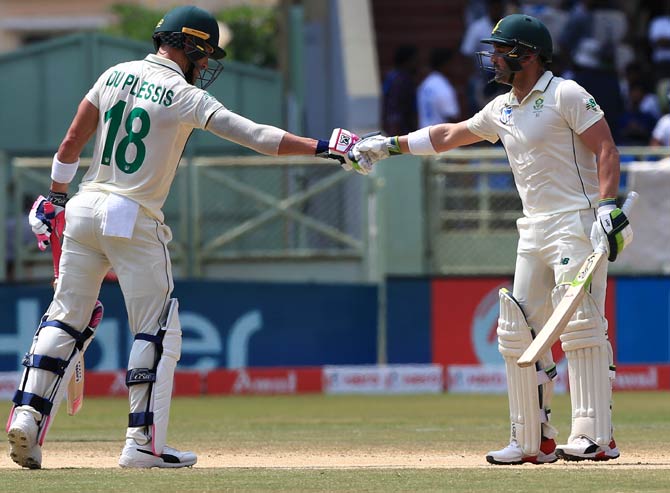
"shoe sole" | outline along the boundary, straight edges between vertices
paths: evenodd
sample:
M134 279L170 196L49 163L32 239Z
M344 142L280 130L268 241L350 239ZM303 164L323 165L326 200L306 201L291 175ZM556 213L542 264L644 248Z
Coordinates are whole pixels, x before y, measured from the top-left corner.
M556 449L556 456L561 459L567 461L575 462L579 462L587 460L598 462L612 460L616 459L621 455L617 453L615 456L610 456L606 455L606 452L599 452L589 457L578 456L565 453L562 449Z
M197 462L197 458L190 463L178 462L167 462L155 456L147 454L135 459L122 455L119 461L119 466L123 468L143 469L158 468L176 468L193 467ZM153 458L148 462L147 457Z
M19 465L31 469L41 469L41 463L29 455L30 453L29 439L26 433L22 430L18 428L13 428L8 431L8 439L10 446L10 458Z
M535 465L539 465L548 464L554 463L558 461L558 456L550 460L541 461L533 460L529 459L511 462L504 462L496 460L493 456L487 455L486 458L487 462L494 465L522 465L527 463Z

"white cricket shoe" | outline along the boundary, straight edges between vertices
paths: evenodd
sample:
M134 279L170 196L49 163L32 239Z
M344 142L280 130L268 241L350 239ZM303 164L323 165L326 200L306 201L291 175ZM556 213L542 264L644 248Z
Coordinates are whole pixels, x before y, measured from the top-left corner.
M30 412L16 409L12 423L8 430L8 439L10 447L9 454L11 459L20 466L32 469L40 469L42 460L41 446L37 444L38 425L33 416Z
M134 438L126 439L126 443L119 460L119 466L126 468L151 468L155 467L162 468L171 468L192 467L197 461L197 456L192 452L182 452L167 446L164 447L162 455L158 456L154 455L151 448L151 442L144 445L138 445Z
M600 461L605 461L618 458L620 453L613 438L607 446L600 446L585 436L580 436L565 445L560 445L556 447L556 456L567 461L581 461L585 460Z
M539 464L555 463L558 459L555 453L555 442L553 439L543 438L541 442L539 455L533 456L524 455L522 449L515 440L512 440L508 446L500 450L489 452L486 457L487 462L497 465L517 465L526 463Z

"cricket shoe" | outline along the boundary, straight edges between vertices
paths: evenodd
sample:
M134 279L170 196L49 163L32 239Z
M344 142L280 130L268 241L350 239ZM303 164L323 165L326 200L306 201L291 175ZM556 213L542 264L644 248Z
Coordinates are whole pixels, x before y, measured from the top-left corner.
M580 436L565 445L559 445L556 449L556 456L567 461L581 461L585 460L600 461L605 461L618 458L620 454L613 438L607 446L601 446L584 436Z
M162 468L171 468L192 467L197 461L197 456L192 452L182 452L167 446L164 446L161 456L154 455L150 442L144 445L138 445L134 439L130 438L127 440L119 460L119 466L126 468L151 468L155 467Z
M26 411L16 410L13 420L7 431L10 448L9 453L12 460L19 465L31 469L40 469L42 458L41 446L37 444L38 425L31 413Z
M539 464L555 463L558 459L555 452L555 440L544 437L541 442L539 454L534 456L524 455L523 451L516 441L512 440L508 446L500 450L489 452L486 457L487 462L497 465L517 465L526 463Z

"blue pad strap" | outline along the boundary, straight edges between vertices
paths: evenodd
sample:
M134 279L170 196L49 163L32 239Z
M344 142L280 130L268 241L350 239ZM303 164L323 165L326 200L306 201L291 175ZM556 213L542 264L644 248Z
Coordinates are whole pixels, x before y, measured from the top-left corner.
M30 368L37 368L49 371L63 378L66 369L68 365L68 361L44 355L26 354L22 362L23 366Z
M153 423L153 412L141 412L139 413L129 413L128 427L136 427L151 426Z
M41 323L38 329L39 330L45 327L55 327L60 329L64 331L69 335L75 340L75 346L80 352L83 347L84 343L94 332L88 328L82 332L78 331L70 326L64 323L57 320L52 320L50 321L46 321Z
M158 335L153 335L145 333L139 333L135 335L134 339L137 340L142 340L154 343L160 346L162 343L163 337Z
M51 411L53 404L52 402L38 395L17 390L12 401L18 406L28 405L32 407L43 415L49 415Z

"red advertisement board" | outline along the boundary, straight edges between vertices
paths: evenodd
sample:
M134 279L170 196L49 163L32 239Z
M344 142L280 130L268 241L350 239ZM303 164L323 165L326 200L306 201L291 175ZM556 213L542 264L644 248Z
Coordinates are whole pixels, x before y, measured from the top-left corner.
M210 371L206 377L206 394L288 394L309 393L319 393L323 391L322 374L322 367L308 368L294 369L280 368L256 369L248 368L232 370L225 369Z
M432 324L431 330L432 338L432 363L445 365L498 364L502 362L497 347L497 321L499 313L498 290L504 287L512 289L511 279L503 277L487 277L485 278L446 278L433 280L431 288ZM616 320L615 316L616 282L610 279L606 301L606 316L609 322L610 340L616 355ZM564 358L558 342L553 348L554 356L556 363Z

